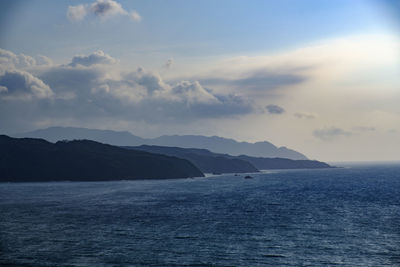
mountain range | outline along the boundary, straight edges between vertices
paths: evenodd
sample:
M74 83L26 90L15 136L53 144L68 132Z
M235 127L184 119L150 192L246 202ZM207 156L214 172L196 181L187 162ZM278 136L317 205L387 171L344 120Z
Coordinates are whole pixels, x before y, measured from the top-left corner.
M126 147L126 148L171 156L175 156L179 158L186 159L190 161L204 173L241 173L258 172L259 170L282 169L304 169L327 168L331 168L331 166L323 162L312 160L295 160L283 158L273 158L253 157L245 155L233 156L226 154L213 153L205 149L201 149L155 146L144 145L136 147Z
M79 140L86 139L108 144L119 146L131 146L150 145L174 147L207 149L215 153L221 153L235 156L246 155L254 157L276 158L284 158L296 160L307 160L307 157L299 152L285 147L278 147L267 141L253 143L245 142L239 142L234 140L216 136L186 135L165 135L155 138L144 138L134 135L129 132L114 131L71 127L52 127L13 135L15 137L19 137L42 138L51 142L56 142L62 140Z
M121 180L181 178L196 177L201 177L206 173L220 174L225 173L242 173L257 172L264 169L290 169L313 168L331 168L328 164L319 161L303 160L294 160L283 158L273 158L253 157L245 155L237 156L212 152L204 149L155 146L143 145L134 147L109 145L89 140L65 140L52 143L43 139L31 138L16 138L0 135L0 182L74 181L98 181Z

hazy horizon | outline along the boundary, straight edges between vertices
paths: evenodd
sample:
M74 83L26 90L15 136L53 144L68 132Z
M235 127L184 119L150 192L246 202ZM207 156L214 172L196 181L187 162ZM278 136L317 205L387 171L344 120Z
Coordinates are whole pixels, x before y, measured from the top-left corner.
M385 0L327 1L142 1L101 0L81 1L19 1L0 2L0 133L9 134L24 132L55 126L66 126L126 131L141 137L155 137L163 135L194 135L219 136L247 142L268 141L279 147L284 146L303 153L310 158L331 162L366 161L400 161L400 4L396 1Z

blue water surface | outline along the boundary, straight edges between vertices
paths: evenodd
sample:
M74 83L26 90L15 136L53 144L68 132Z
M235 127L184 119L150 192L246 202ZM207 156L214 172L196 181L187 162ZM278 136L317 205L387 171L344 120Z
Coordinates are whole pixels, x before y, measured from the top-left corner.
M0 265L33 266L244 266L330 266L334 265L353 266L400 266L400 165L369 165L332 169L277 171L253 174L254 179L246 179L242 176L226 175L204 178L143 181L95 182L11 183L0 184Z

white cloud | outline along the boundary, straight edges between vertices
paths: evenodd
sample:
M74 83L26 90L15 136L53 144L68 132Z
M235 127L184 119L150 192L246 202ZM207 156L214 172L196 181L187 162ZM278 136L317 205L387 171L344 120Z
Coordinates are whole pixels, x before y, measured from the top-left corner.
M132 72L124 76L123 79L125 79L136 86L137 87L141 87L145 89L148 95L157 96L161 94L165 91L169 91L169 85L164 82L159 74L154 72L146 71L141 67L139 67L136 72Z
M49 66L53 64L52 60L49 58L43 55L37 55L35 58L24 54L18 54L18 55L6 50L0 48L0 70L19 69L26 69L37 66Z
M198 81L190 82L192 81L182 81L173 86L170 92L172 99L178 99L184 102L189 105L195 103L201 103L218 104L218 99L210 92L203 88Z
M53 61L49 58L43 55L38 55L36 58L36 65L43 66L49 66L53 65Z
M36 65L36 62L34 58L33 57L22 54L20 54L16 57L18 58L17 60L16 67L19 68L24 68L34 66Z
M140 22L142 19L141 15L135 10L131 11L129 15L130 15L130 17L133 21Z
M88 12L87 8L88 9L87 5L84 5L80 4L82 5L70 6L68 7L67 14L67 18L71 21L80 21L84 19Z
M110 16L114 16L119 14L124 15L128 14L127 13L118 2L111 0L97 0L97 1L91 4L90 7L91 12L97 16L104 17Z
M252 112L252 107L250 103L240 96L228 95L219 95L214 93L210 90L205 88L197 81L180 81L173 84L169 84L164 81L158 73L147 71L142 68L138 68L138 70L124 75L119 80L105 79L102 84L96 88L102 88L94 91L101 92L103 97L114 97L137 111L135 112L151 120L154 115L158 111L162 110L162 113L156 115L159 117L175 117L176 120L186 120L191 117L210 117L233 116ZM155 111L148 111L152 109Z
M67 12L67 16L70 21L81 21L89 14L105 19L119 15L126 16L132 19L133 21L138 22L142 19L141 15L135 10L129 12L123 8L121 4L115 1L111 0L98 0L88 5L82 5L84 4L73 6L69 6Z
M101 51L102 50L98 50L89 55L78 55L73 57L72 60L70 64L72 66L80 65L85 66L89 66L99 64L113 64L117 63L117 60Z
M9 68L25 68L29 67L34 66L36 65L36 61L33 57L22 54L17 55L9 51L0 48L0 68L6 69Z

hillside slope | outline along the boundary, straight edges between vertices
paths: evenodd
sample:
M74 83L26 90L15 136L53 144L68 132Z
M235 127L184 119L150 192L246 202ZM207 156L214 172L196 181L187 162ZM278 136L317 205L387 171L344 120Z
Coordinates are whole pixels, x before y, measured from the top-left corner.
M51 143L41 139L35 139L25 138L21 139L13 138L0 134L0 182L7 182L59 181L67 180L74 181L92 181L150 179L181 178L204 176L202 172L189 161L182 159L158 154L154 154L142 151L130 150L87 140Z
M244 160L237 158L232 158L222 154L216 154L204 149L192 149L175 147L171 147L153 146L144 145L137 147L129 147L133 149L173 156L189 160L191 162L203 172L206 173L239 173L258 172L257 168L256 168L250 163Z

